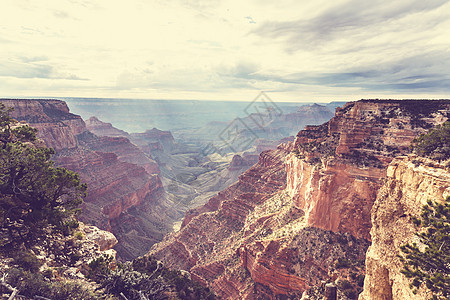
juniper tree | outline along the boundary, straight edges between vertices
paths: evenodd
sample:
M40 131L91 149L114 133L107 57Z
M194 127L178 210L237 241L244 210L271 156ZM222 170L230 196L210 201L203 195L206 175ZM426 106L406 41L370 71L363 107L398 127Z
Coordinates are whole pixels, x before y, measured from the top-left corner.
M54 163L50 159L54 153L53 149L37 146L33 143L36 139L36 129L20 124L10 116L12 109L6 107L0 103L0 227L8 227L8 223L23 224L24 232L32 232L49 222L61 226L66 219L74 214L81 203L86 191L86 185L81 183L78 174L63 168L54 167Z

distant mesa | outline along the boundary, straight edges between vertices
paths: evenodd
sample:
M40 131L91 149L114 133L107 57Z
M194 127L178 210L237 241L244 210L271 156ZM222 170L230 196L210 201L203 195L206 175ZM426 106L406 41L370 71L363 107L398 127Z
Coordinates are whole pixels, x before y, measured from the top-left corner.
M99 136L121 137L129 137L128 133L122 130L116 128L110 123L103 122L98 119L98 118L94 116L85 121L87 129L91 132Z

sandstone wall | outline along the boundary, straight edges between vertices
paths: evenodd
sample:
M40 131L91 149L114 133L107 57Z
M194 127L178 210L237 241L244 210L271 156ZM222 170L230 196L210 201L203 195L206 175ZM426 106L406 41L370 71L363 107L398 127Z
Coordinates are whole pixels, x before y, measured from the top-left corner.
M379 179L384 176L385 170L378 168L359 168L350 164L332 160L328 160L322 165L312 165L292 154L286 160L287 186L286 190L293 199L297 207L305 211L305 215L308 225L324 229L349 233L356 237L369 239L370 223L370 210L376 196L376 192L380 185Z
M414 295L409 287L410 280L400 273L402 265L397 255L401 253L400 246L405 244L419 241L415 235L417 229L412 222L412 217L419 217L423 206L427 200L441 201L450 194L450 174L449 169L437 163L424 159L411 156L394 159L387 169L387 177L383 185L380 189L372 209L372 227L371 232L372 244L369 248L366 258L366 276L363 293L359 296L359 300L381 300L426 299L431 296L421 289L418 294Z

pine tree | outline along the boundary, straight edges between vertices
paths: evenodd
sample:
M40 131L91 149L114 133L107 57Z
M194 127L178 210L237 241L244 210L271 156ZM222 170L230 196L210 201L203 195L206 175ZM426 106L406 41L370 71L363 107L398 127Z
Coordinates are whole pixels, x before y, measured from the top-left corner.
M50 157L54 154L53 149L35 146L37 130L26 125L22 125L10 117L11 109L0 103L0 229L8 228L12 240L19 238L26 240L37 230L43 228L49 223L56 225L62 229L67 221L77 212L77 208L81 203L86 191L86 185L81 183L78 174L63 168L54 167ZM21 224L15 232L10 232L15 229L10 224Z
M413 218L414 223L418 228L424 228L416 234L420 242L419 244L415 243L403 245L401 249L405 256L400 256L404 268L401 272L407 277L412 279L411 288L416 292L419 287L423 284L433 293L432 299L450 299L450 197L447 197L443 204L429 201L423 206L420 218Z

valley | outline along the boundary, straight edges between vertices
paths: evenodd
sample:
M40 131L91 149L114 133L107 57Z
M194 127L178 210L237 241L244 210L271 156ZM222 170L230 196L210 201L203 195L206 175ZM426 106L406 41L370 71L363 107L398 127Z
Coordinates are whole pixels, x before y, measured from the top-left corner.
M414 296L400 272L399 249L403 241L413 241L412 217L419 214L418 208L431 197L438 199L446 196L450 187L447 167L441 163L415 157L410 146L414 138L449 119L450 115L450 100L360 100L337 107L333 117L326 105L301 105L296 111L276 115L272 109L223 122L207 123L204 127L171 131L154 128L138 133L129 133L95 117L84 120L79 116L71 113L66 103L59 100L1 100L8 106L14 107L13 117L38 129L38 136L57 153L52 157L56 165L78 172L82 180L88 184L88 191L79 220L111 232L117 237L118 243L114 247L120 260L128 260L142 255L160 261L168 268L187 271L194 281L212 289L221 299L322 299L326 282L335 284L340 299L375 299L389 295L389 299L421 299L427 292ZM297 133L293 137L288 136L294 129Z

